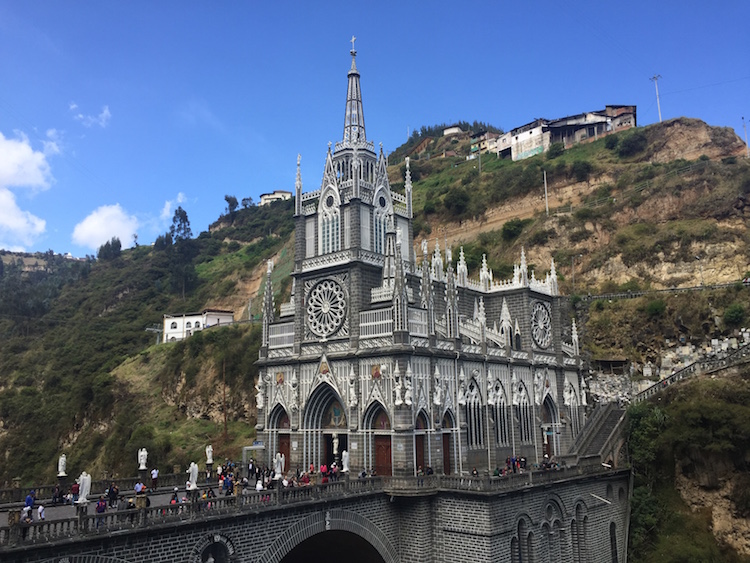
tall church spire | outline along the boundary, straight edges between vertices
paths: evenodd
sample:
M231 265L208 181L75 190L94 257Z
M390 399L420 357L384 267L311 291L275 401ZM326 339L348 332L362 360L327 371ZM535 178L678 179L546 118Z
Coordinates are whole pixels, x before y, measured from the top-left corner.
M357 52L354 47L355 37L353 36L351 40L352 46L350 53L352 56L351 68L348 73L348 84L344 131L343 143L345 146L354 144L358 142L363 142L366 140L363 108L360 81L360 75L357 69L355 60Z

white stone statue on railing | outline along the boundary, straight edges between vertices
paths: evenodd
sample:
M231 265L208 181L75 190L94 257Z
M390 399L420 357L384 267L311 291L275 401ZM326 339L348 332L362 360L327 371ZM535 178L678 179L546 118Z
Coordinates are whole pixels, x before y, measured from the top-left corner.
M90 493L91 487L91 476L86 472L84 470L76 481L79 485L79 497L77 502L80 504L84 504L88 502L87 498Z
M66 454L63 453L63 454L59 456L58 463L58 477L63 477L67 475L66 470Z
M349 452L345 449L342 453L342 472L349 472Z
M274 478L278 479L283 477L284 468L285 464L285 455L278 452L277 453L274 459Z
M197 490L198 488L197 482L198 478L198 466L195 462L191 462L190 466L186 472L189 476L188 483L188 490Z
M211 444L210 444L205 447L206 458L206 463L209 464L213 464L213 449Z
M139 465L139 470L147 470L147 459L148 453L145 447L138 450L137 458Z

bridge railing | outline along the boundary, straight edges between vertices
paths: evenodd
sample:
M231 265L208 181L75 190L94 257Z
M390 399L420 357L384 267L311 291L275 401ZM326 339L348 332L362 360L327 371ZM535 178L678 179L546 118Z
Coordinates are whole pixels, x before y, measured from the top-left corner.
M693 376L708 373L746 362L750 359L750 344L746 344L722 357L701 359L679 370L637 394L633 399L633 403L638 403L648 399L656 395L666 388L680 381Z
M0 528L0 549L28 544L44 543L68 538L100 535L123 530L209 518L216 515L277 509L283 506L330 499L363 496L385 493L400 496L413 496L423 494L435 494L439 491L461 491L481 493L497 493L555 482L584 475L604 472L601 467L582 466L543 471L531 471L500 477L445 476L379 477L360 479L342 479L325 484L257 491L245 491L235 496L204 498L197 495L188 502L97 513L90 513L87 505L77 507L78 513L75 517L22 524L16 520Z
M0 489L0 504L9 504L23 502L29 491L34 489L37 501L46 501L52 498L53 492L56 486L47 484L30 486ZM125 477L123 478L113 478L96 480L91 482L91 491L89 495L92 499L104 494L113 481L120 489L121 494L133 494L135 484L142 479L138 477ZM159 487L185 487L186 474L180 473L172 474L160 474L158 480ZM69 481L61 488L63 493L68 492L75 478L69 477ZM205 482L206 472L202 470L199 474L199 483ZM151 480L150 476L142 481L150 488Z

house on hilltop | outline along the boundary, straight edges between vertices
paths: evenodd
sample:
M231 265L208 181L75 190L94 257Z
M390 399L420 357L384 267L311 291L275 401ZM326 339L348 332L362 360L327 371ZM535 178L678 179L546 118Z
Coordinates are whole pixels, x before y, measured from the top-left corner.
M184 313L180 315L165 314L163 320L163 343L182 340L190 336L195 332L214 326L231 324L234 320L233 311L207 308L202 311L194 313Z
M259 206L263 206L278 201L283 201L291 199L292 195L291 191L280 190L276 190L271 193L260 194L260 199Z
M602 110L582 113L553 120L540 118L505 133L497 141L495 152L500 158L510 158L515 161L524 159L547 151L552 143L564 143L565 149L582 142L589 142L613 133L637 126L636 105L608 105Z

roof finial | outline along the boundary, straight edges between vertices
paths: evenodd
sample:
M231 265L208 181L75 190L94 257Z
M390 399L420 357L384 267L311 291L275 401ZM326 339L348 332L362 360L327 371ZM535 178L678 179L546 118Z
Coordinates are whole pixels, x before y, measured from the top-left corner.
M350 41L351 41L352 45L352 49L351 49L350 53L352 56L356 56L356 52L354 44L356 40L356 37L353 35Z

